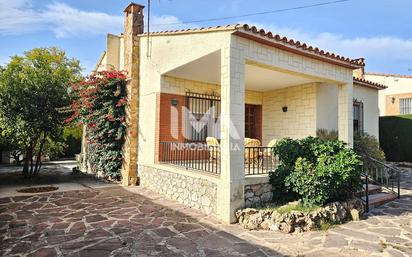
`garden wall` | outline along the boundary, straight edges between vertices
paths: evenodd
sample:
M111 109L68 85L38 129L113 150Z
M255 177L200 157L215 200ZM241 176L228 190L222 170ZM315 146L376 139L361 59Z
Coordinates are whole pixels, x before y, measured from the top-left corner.
M219 179L205 174L201 174L177 168L158 165L138 165L138 172L140 179L140 185L143 187L165 196L172 200L176 200L188 206L199 210L208 215L216 216L217 196L217 184L214 180Z
M268 175L259 175L255 176L245 177L245 186L244 190L245 196L245 208L254 207L270 202L273 199L272 186L269 182Z
M385 153L386 157L388 161L403 161L412 162L412 115L403 115L399 116L386 116L380 117L379 122L379 136L380 144Z

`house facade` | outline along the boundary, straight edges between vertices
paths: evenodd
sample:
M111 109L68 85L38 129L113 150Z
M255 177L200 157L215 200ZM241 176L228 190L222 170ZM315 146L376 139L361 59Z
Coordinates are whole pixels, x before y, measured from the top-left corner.
M366 73L364 76L365 79L378 83L386 85L388 87L386 89L379 91L379 104L380 116L397 115L412 114L412 76L404 75L389 74L379 73Z
M300 138L316 135L319 129L336 130L340 139L352 146L354 130L362 130L378 137L378 92L384 86L354 76L354 71L364 70L364 59L349 59L249 25L233 25L149 33L143 31L143 6L131 3L125 10L125 32L121 35L107 35L107 48L96 68L126 70L130 77L128 84L129 101L127 122L129 131L125 147L125 158L122 170L123 185L132 185L139 181L142 186L215 216L225 222L233 222L235 209L271 200L271 191L267 174L276 164L276 158L271 157L270 144L285 137Z

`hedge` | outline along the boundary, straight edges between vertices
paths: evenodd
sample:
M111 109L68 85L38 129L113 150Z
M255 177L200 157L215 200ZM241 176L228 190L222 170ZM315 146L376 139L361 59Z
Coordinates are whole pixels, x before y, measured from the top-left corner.
M379 128L379 134L380 142L381 146L385 153L386 157L388 161L405 161L412 162L412 115L400 115L398 116L388 116L380 117Z
M66 126L63 131L63 135L62 135L65 146L63 154L64 157L73 157L77 154L79 154L81 150L82 132L82 126Z

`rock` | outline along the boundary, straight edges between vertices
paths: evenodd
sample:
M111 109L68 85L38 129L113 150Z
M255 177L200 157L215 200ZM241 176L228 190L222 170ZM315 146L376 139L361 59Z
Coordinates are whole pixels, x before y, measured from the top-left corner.
M266 219L268 220L264 220L260 225L260 229L261 228L265 230L270 230L270 227L274 225L274 223L270 220Z
M356 209L352 209L350 212L351 216L351 219L354 221L359 221L360 219L359 211Z
M294 233L300 233L304 232L303 228L299 227L296 227L294 231Z
M260 225L263 221L261 213L256 213L251 215L250 215L246 222L243 222L245 228L249 230L254 230L258 229Z
M269 226L269 230L274 231L279 231L279 225L272 222L273 223Z
M294 232L294 227L289 224L288 224L284 222L279 225L279 229L283 232L287 233L291 233Z
M270 218L273 221L271 222L278 223L279 223L283 221L284 220L281 220L282 215L276 211L273 211Z
M345 221L348 215L348 213L343 205L339 204L337 207L337 222L339 222L339 223L344 221L344 219Z

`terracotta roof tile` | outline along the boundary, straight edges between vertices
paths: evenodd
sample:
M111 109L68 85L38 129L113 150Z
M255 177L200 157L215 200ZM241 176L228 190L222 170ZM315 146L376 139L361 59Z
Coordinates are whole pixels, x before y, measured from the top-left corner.
M386 89L388 87L382 84L370 81L365 79L354 77L353 78L353 83L358 85L363 86L380 90Z
M160 31L150 32L150 35L160 35L179 34L193 33L206 32L225 31L235 31L238 24L231 25L217 26L206 27L194 28L175 30L170 30ZM148 32L146 32L141 35L146 36L147 36Z
M406 78L412 78L412 75L408 75L392 74L381 73L375 72L369 72L364 75L384 76L389 77Z
M254 34L257 34L270 40L274 40L274 41L289 45L291 47L301 50L309 52L312 54L324 57L351 64L355 66L361 67L365 65L363 58L353 59L347 58L340 55L322 50L317 47L310 46L305 43L302 44L300 41L296 41L292 39L288 39L287 37L276 34L275 35L269 31L267 32L263 29L258 30L257 27L246 24L241 25L239 24L236 26L237 30L242 29L247 32L250 32Z
M361 67L365 65L363 58L353 59L347 58L340 55L322 50L317 47L314 47L301 42L290 39L284 36L267 31L263 29L258 29L257 27L246 24L231 24L233 25L218 26L194 28L189 29L173 30L160 31L156 32L151 32L150 35L154 36L167 35L171 35L191 33L213 32L220 31L233 31L239 33L243 33L250 34L256 37L260 37L274 43L281 44L285 48L293 49L296 52L312 57L332 60L336 64L345 66L353 69ZM144 36L148 34L146 33L141 35Z

